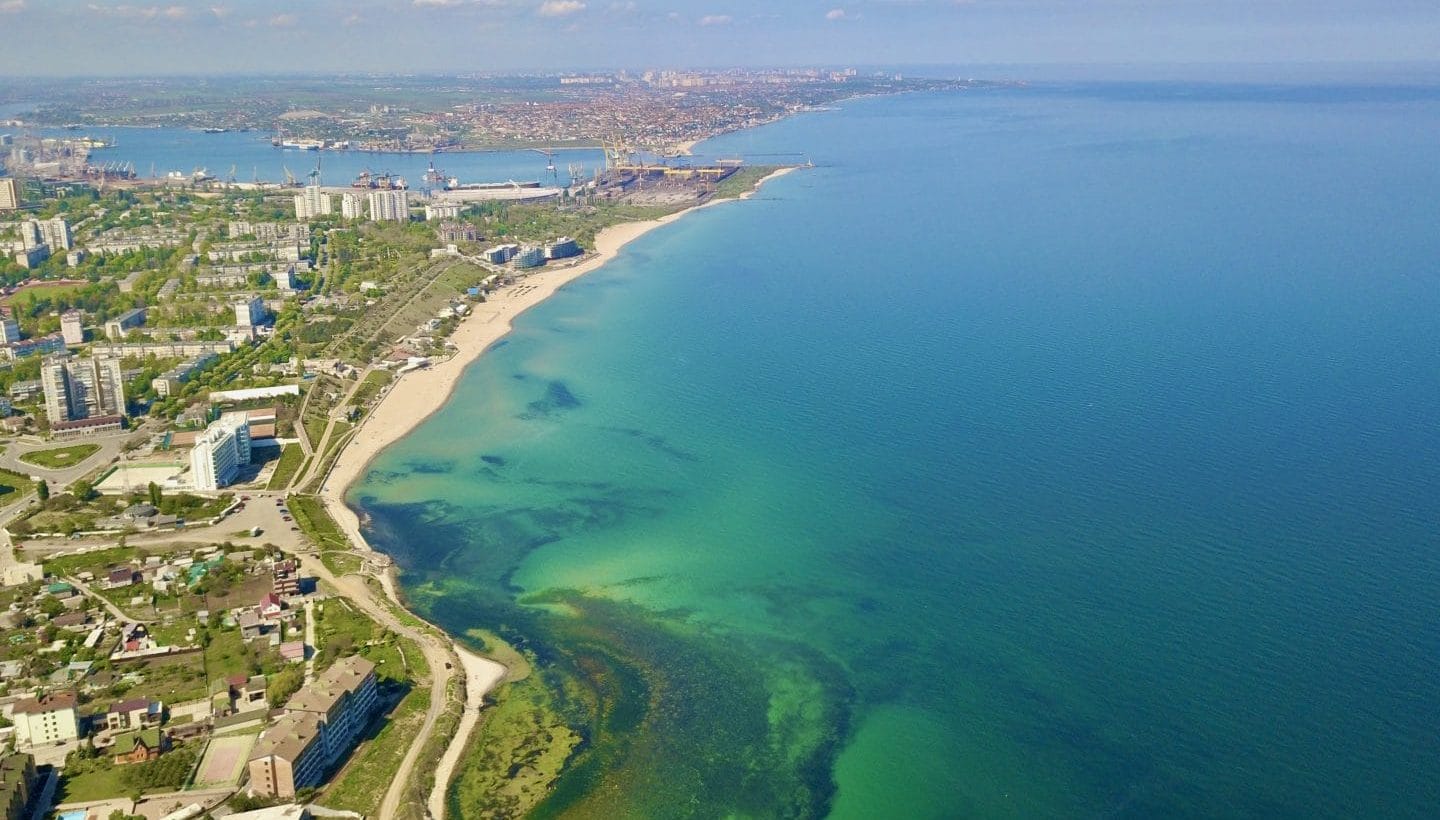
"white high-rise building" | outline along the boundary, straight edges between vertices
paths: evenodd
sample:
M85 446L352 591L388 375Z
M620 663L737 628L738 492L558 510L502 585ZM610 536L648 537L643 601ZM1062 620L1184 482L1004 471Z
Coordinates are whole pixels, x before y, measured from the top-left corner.
M266 309L263 300L258 295L237 300L234 305L236 321L236 325L240 327L254 327L262 324L266 316Z
M61 250L70 250L73 246L72 230L63 218L58 216L51 219L39 222L40 231L44 242L50 246L52 253L57 253Z
M462 209L461 205L457 203L440 202L440 203L429 204L425 205L424 211L426 221L432 221L446 219L453 219L458 218Z
M201 491L215 491L234 482L243 466L249 463L251 456L251 444L247 419L245 413L228 413L209 426L196 442L190 456L191 482L194 489Z
M295 211L297 220L304 220L311 219L332 214L333 205L331 196L323 191L319 185L312 185L304 188L302 193L298 194L294 197Z
M67 346L84 344L83 314L77 310L70 310L61 315L61 331L64 342Z
M47 415L51 423L97 417L124 415L126 409L122 368L120 358L70 358L64 354L45 358L41 370L41 380L45 395Z
M0 178L0 211L7 210L17 210L21 204L21 193L18 179L8 177Z
M370 219L374 221L391 221L404 222L409 220L408 191L404 190L378 190L370 192L368 196Z
M359 194L346 192L341 195L341 214L344 219L363 219L365 214L365 201Z
M40 245L45 243L44 234L41 229L41 223L37 220L33 219L29 219L19 225L22 244L24 249L28 250L36 248Z

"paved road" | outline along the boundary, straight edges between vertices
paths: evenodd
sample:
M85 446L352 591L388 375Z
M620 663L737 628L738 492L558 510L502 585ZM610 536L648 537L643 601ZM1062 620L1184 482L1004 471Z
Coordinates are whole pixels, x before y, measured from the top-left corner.
M96 469L108 464L122 452L125 443L135 436L145 431L143 423L135 429L124 431L120 434L94 437L84 437L70 441L46 441L26 436L10 445L0 456L0 467L26 475L44 478L55 489L65 487ZM18 456L31 452L85 443L100 445L100 450L75 465L58 470L53 470L20 461Z

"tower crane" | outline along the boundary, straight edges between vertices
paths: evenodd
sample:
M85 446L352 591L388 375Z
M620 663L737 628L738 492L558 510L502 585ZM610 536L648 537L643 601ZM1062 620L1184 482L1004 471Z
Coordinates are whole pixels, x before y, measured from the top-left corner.
M550 148L530 148L529 150L544 155L547 159L547 164L546 169L551 175L553 180L558 179L557 168L554 161L554 149Z

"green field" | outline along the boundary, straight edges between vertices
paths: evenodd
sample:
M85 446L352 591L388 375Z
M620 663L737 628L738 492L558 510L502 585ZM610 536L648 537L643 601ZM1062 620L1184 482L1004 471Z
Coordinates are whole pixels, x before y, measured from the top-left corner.
M284 446L278 463L266 488L268 490L284 490L300 469L305 459L304 451L297 443Z
M342 550L349 550L351 545L339 526L324 508L317 497L305 495L290 495L286 501L295 521L302 531L319 549Z
M26 476L8 470L0 469L0 504L8 504L16 498L27 494L34 489L34 483Z
M99 445L85 443L68 446L30 452L19 456L20 461L47 469L57 470L75 466L99 450Z

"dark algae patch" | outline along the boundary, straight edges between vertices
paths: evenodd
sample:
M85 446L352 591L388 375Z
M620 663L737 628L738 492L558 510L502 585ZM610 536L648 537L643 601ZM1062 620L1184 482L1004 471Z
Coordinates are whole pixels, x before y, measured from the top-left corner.
M823 817L836 792L830 771L847 730L851 693L839 667L802 646L715 633L690 622L683 612L656 614L640 607L558 589L517 600L508 580L511 569L532 549L585 521L561 515L482 515L468 527L442 525L433 504L427 508L371 508L376 519L405 519L404 530L421 526L461 544L493 543L493 550L462 546L426 570L411 568L405 580L414 606L458 635L477 624L493 624L495 635L526 655L532 673L501 688L475 735L448 798L456 817L614 818L619 817Z

